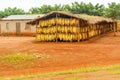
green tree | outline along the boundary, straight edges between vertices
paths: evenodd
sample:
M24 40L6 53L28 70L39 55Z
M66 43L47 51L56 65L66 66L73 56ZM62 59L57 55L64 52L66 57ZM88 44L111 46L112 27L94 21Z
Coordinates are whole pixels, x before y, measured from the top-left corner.
M54 10L51 9L53 9L51 5L42 5L40 8L40 13L45 14L50 12Z
M85 14L99 16L103 16L110 17L114 19L120 19L120 14L119 16L120 12L120 3L116 4L115 2L109 3L107 9L105 6L98 3L95 5L91 4L93 3L89 3L79 2L81 3L77 2L73 2L73 3L70 4L72 5L67 4L63 5L59 4L52 5L54 6L48 5L43 5L40 7L34 7L30 8L28 12L26 12L23 10L15 7L13 8L7 7L9 8L4 9L4 11L0 11L0 18L11 15L24 14L44 14L48 13L52 11L65 11L70 12L76 14Z
M4 11L0 11L0 17L2 18L6 16L13 15L21 14L25 14L24 10L17 8L16 7L12 8L8 7L9 8L4 9Z
M93 11L92 9L92 14L96 16L103 16L104 15L105 7L104 5L100 5L98 2L94 7Z
M5 16L5 15L3 11L0 11L0 18L6 17Z
M63 6L59 4L60 5L55 4L52 8L52 11L63 11L64 9L64 7Z
M30 8L28 13L31 14L40 14L41 12L40 13L40 8L36 7L31 7L33 8Z
M84 14L93 15L99 16L103 16L105 8L104 5L101 5L97 3L95 6L91 3L85 4L87 3L80 2L82 3L75 2L73 3L72 4L70 8L69 6L69 11L76 14L82 14L80 13Z
M62 6L64 12L65 11L70 12L71 10L71 6L68 4Z
M108 4L108 8L106 8L105 15L107 17L109 17L113 19L118 19L120 16L120 3L118 4L117 4L114 2Z
M115 22L116 22L115 19L118 19L120 16L120 3L118 4L117 4L114 2L108 4L108 6L110 7L106 8L105 16L112 18ZM114 25L114 36L116 36L116 33L115 33L117 29L116 23Z

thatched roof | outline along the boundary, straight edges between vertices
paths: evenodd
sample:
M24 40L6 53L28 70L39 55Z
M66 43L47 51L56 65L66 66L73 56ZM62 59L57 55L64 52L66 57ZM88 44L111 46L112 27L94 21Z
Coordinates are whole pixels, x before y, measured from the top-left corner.
M85 20L90 24L95 24L105 22L110 23L108 22L112 22L114 21L110 18L108 18L97 16L90 16L86 14L73 14L80 18L84 19Z
M55 14L59 14L70 17L80 19L85 21L89 24L95 24L103 22L113 22L112 19L108 18L101 17L97 16L91 16L84 14L73 14L68 12L60 11L52 11L54 12L47 13L47 14L43 16L32 20L27 23L30 24L36 24L36 22L40 22L38 21L42 19L46 19L46 18L51 16L54 15L55 17Z
M79 17L75 15L72 14L72 13L61 11L53 11L49 13L48 13L45 15L39 18L34 19L28 22L28 24L34 24L40 20L41 19L45 19L50 16L57 14L59 14L70 17L79 19Z

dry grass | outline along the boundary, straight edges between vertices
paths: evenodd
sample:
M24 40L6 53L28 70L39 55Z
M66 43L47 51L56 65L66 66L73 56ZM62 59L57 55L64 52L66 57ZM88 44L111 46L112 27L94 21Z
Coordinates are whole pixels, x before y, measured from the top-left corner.
M11 80L18 80L25 79L34 78L47 77L54 76L63 75L70 74L83 73L93 72L103 70L115 70L120 68L120 65L112 65L110 66L96 67L83 68L70 70L62 71L53 72L40 74L27 75L23 75L19 76L7 77ZM80 79L72 78L66 78L69 80L87 80L84 78ZM3 78L3 80L6 79L8 78Z
M73 77L69 78L64 79L66 80L88 80L85 78L78 78Z
M0 56L0 64L2 64L8 66L12 66L16 69L28 68L32 67L33 64L34 66L35 61L37 61L39 59L45 58L49 58L49 55L41 54L37 53L33 54L22 52L14 52L16 53L7 54L9 55Z

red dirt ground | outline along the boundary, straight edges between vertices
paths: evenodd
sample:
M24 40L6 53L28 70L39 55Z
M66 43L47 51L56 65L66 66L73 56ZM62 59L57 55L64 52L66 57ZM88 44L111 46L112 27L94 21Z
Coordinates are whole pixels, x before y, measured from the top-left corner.
M113 36L113 33L110 33L110 34L103 35L105 36L95 38L88 41L82 42L73 42L75 43L69 42L57 42L59 43L53 42L36 42L36 39L33 37L0 37L0 55L4 55L9 54L13 52L24 52L46 54L51 55L51 57L47 59L41 59L37 61L36 62L31 68L27 69L28 68L20 69L15 69L12 67L6 66L1 64L0 67L3 67L5 68L3 69L0 68L0 76L9 76L26 74L30 74L48 72L63 70L72 69L83 67L96 66L108 65L119 64L120 62L120 54L119 56L120 50L120 32L119 34L118 32L116 37Z

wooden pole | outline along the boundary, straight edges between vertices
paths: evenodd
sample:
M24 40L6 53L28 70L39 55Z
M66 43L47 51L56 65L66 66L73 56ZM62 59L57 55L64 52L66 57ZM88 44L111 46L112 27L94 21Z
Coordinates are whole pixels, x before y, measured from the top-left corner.
M99 36L101 33L101 25L99 23L99 29L98 27L99 31Z
M73 30L74 25L73 27L70 23L70 22L72 19L72 15L69 20L69 28L70 26ZM73 39L70 41L73 42ZM73 32L72 33L73 35Z
M80 33L82 38L80 39L83 40L83 24L81 19L80 21L80 26L79 24L80 28Z
M87 26L87 39L89 39L89 31L90 29L88 24L86 22Z
M58 23L57 25L58 14L56 14L56 42L58 42Z
M105 25L104 23L103 30L103 34L105 34Z
M110 33L110 22L108 25L109 27L109 29L108 29Z
M83 40L83 31L82 20L80 18L79 22L80 30L81 38L82 36L81 40Z
M97 24L95 24L95 36L97 36L97 32L96 34L97 28Z
M117 22L115 22L116 29L116 33L118 31Z
M94 31L94 25L92 23L92 30ZM94 34L91 36L93 37L95 33L95 31Z
M89 26L87 26L87 39L89 39Z
M89 28L88 32L89 36L89 40L91 37L91 33L90 33L92 29L91 30L91 25L90 23L88 30Z
M38 26L37 28L37 20L36 23L36 35L38 35L37 30ZM37 37L36 38L37 40Z
M78 18L78 29L77 34L78 38L78 42L80 42L80 35L79 37L80 29L80 20Z
M100 25L96 24L97 36L99 35L99 26Z
M114 36L116 36L116 27L115 22L113 22L113 26Z

